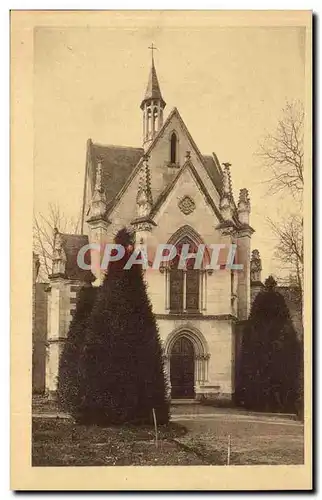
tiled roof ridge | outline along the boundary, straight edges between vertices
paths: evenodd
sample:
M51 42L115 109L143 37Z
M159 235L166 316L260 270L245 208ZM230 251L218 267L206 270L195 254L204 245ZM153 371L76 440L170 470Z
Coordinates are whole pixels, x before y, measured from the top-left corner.
M109 144L105 144L98 142L96 142L92 141L92 145L95 146L106 148L125 149L131 149L142 150L143 152L143 147L141 146L129 146L125 145Z

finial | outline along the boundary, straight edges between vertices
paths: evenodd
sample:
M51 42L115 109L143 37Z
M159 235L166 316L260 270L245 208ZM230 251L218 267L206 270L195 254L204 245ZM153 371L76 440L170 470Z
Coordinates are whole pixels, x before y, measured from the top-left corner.
M249 215L251 210L249 194L247 188L242 188L244 189L241 189L239 194L238 209L238 213L239 221L243 224L249 225Z
M223 176L223 185L221 198L220 202L220 206L224 219L229 221L232 220L233 214L233 199L231 182L230 171L229 169L230 165L229 163L224 163Z
M149 165L148 160L149 156L144 154L142 161L142 165L139 176L139 182L137 196L136 201L137 201L139 216L144 216L148 215L152 207L153 203L151 188L151 177Z
M231 164L228 162L224 163L223 164L224 168L223 173L223 194L228 195L228 196L231 200L233 196L232 193L232 188L231 175L230 168Z
M153 51L158 49L157 48L157 47L154 46L153 41L150 47L147 48L151 50L152 60L152 64L154 64L154 58Z
M186 161L190 160L191 158L191 152L190 151L186 151L186 153L185 157Z
M96 178L95 186L95 190L99 192L102 192L102 166L103 158L100 156L98 156L97 159Z
M240 212L245 211L250 211L250 199L248 190L246 188L242 188L244 189L241 189L239 194L238 209Z
M93 218L99 218L97 217L104 218L106 211L106 197L103 185L102 178L102 165L103 159L101 156L97 156L97 161L96 174L95 185L92 199L90 205L89 220Z

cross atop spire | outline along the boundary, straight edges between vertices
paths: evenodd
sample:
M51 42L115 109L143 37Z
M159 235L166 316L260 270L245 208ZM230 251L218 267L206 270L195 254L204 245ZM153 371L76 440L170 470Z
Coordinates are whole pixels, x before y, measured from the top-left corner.
M154 63L154 58L153 51L158 49L153 44L149 47L147 47L151 50L152 56L152 64L151 68L144 98L141 104L141 109L143 109L145 102L151 100L151 99L155 100L159 100L162 108L166 107L165 106L165 101L163 100L157 75Z
M152 60L152 64L154 64L154 58L153 51L158 49L157 48L157 47L154 46L153 41L150 47L147 48L151 50Z
M166 105L166 104L162 96L154 62L154 50L158 50L153 43L148 47L151 51L152 57L152 62L147 86L145 94L140 106L143 118L143 146L145 152L149 146L160 130L163 124L163 111Z

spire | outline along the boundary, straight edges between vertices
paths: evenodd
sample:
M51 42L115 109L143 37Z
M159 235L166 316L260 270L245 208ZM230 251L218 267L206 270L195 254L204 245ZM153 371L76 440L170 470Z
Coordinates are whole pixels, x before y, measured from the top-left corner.
M158 80L154 63L154 60L152 60L152 66L150 72L149 78L144 98L141 104L141 109L143 109L145 101L152 99L155 99L160 100L163 105L163 107L165 106L165 102L163 99L160 88Z
M97 160L96 177L94 191L90 206L90 219L93 218L97 219L98 218L104 218L106 211L106 197L104 189L102 183L102 158L98 156Z
M162 126L163 122L163 111L166 105L161 93L160 87L155 67L153 52L157 48L152 44L150 48L152 52L152 61L151 68L145 94L140 106L143 113L143 146L146 151L154 138Z
M166 104L162 96L154 62L153 50L157 50L156 49L152 42L152 46L148 48L152 50L152 61L151 68L144 98L141 104L141 109L143 109L145 101L154 100L159 100L163 108L164 108Z
M231 220L233 215L233 199L232 186L230 169L231 163L223 163L224 168L223 171L223 185L220 206L223 216L225 220Z
M148 216L152 208L153 202L151 188L151 177L150 170L148 162L148 156L144 154L142 165L140 172L139 183L136 201L137 201L137 205L138 213L139 217L144 217Z
M245 188L244 188L240 190L238 205L238 213L239 221L243 224L249 224L249 215L251 210L249 194L247 189Z

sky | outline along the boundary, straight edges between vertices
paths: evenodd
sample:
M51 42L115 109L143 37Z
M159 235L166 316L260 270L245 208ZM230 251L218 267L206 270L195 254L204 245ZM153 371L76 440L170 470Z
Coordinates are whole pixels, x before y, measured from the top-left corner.
M36 213L47 214L49 202L58 204L67 217L77 217L80 211L84 184L86 143L88 138L100 143L133 146L142 146L142 119L140 105L146 87L151 61L151 54L148 48L152 42L156 45L155 64L163 97L167 103L165 117L176 106L203 155L215 152L221 162L231 162L234 195L237 202L239 189L247 187L250 194L252 210L251 223L255 230L252 240L252 248L258 248L262 258L264 279L270 272L278 275L281 271L274 256L275 240L266 217L278 221L292 211L291 200L284 196L267 194L266 174L256 154L260 142L267 133L275 130L283 108L287 101L304 100L305 81L304 68L305 39L303 27L287 27L162 27L156 23L147 28L95 27L39 27L34 30L34 208Z

